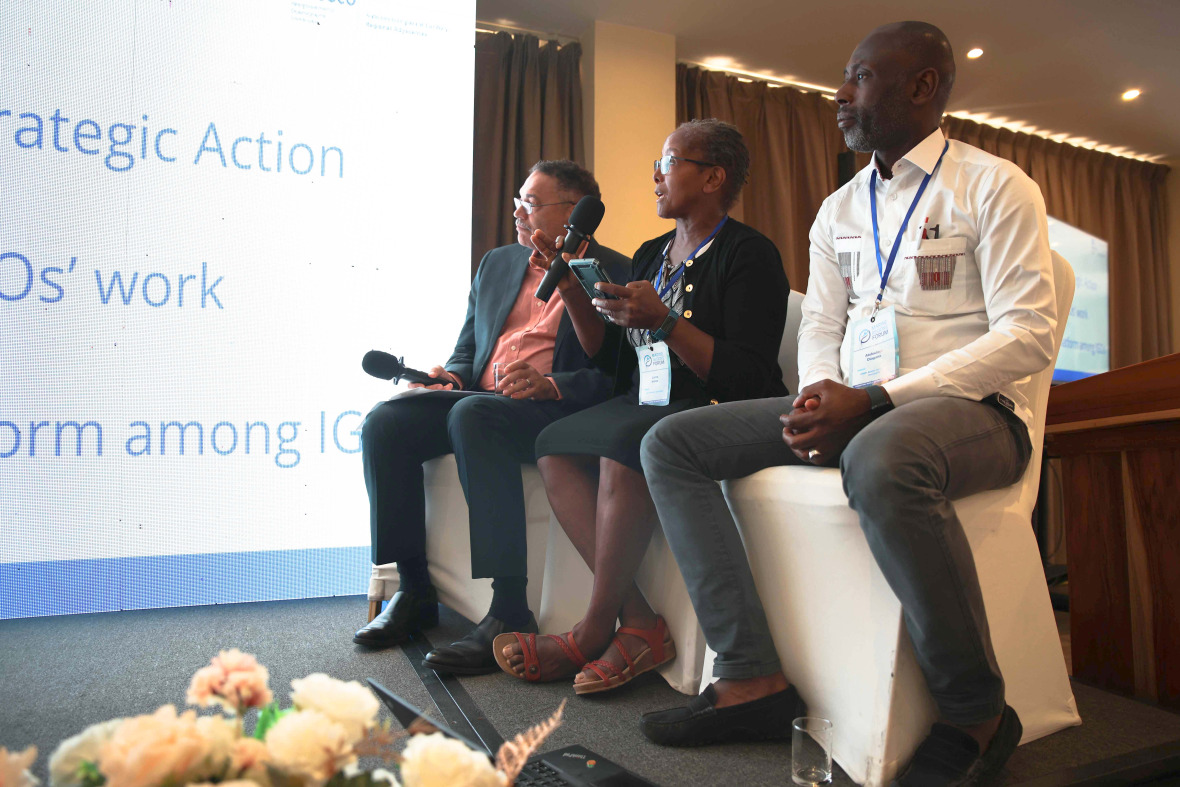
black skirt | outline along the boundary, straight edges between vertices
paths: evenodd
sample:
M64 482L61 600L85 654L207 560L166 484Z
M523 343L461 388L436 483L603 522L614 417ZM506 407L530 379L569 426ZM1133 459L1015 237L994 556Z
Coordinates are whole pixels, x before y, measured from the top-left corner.
M664 417L703 405L706 401L695 399L680 399L663 406L638 404L636 393L632 392L609 400L556 421L540 432L536 442L537 457L552 455L589 455L609 458L642 474L640 447L641 441L651 427Z

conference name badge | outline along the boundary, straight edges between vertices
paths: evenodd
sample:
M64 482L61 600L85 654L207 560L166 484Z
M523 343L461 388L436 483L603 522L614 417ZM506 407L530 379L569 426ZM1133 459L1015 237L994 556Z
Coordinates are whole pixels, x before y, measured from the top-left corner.
M883 383L898 377L899 355L899 346L894 306L878 309L874 319L866 317L855 322L851 329L851 359L849 384L856 389Z
M640 375L639 394L639 404L644 405L668 405L670 398L672 373L669 348L663 341L650 344L642 344L636 348Z

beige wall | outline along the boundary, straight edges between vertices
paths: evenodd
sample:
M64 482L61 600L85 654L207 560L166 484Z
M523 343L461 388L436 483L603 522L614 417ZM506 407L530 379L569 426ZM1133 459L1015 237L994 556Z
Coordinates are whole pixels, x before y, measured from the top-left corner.
M1172 302L1173 352L1180 353L1180 159L1165 163L1172 168L1167 181L1168 215L1168 248L1171 273Z
M628 256L643 242L670 230L673 223L656 217L651 162L659 156L665 138L675 125L675 80L676 46L674 36L598 21L582 36L584 104L586 122L587 162L601 186L606 213L596 238L602 243Z

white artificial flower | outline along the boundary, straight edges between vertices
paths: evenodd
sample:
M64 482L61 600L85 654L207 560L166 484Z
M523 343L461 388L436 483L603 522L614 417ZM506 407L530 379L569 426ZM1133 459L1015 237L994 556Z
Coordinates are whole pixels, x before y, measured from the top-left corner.
M9 752L6 747L0 747L0 787L35 787L40 783L28 770L36 759L38 749L34 746L29 746L22 752Z
M345 730L350 742L354 744L363 739L367 730L372 729L376 723L379 703L371 691L356 681L343 682L322 673L314 673L303 679L293 680L291 698L294 707L299 710L316 710L340 724Z
M405 787L505 787L506 783L502 775L494 769L486 754L476 752L460 742L446 737L441 733L433 733L429 735L414 735L410 740L402 754L403 760L400 769Z
M77 787L81 784L80 769L85 762L96 763L102 746L111 738L123 720L115 719L88 727L80 733L61 742L50 757L48 765L49 769L49 778L51 787Z
M318 710L300 710L283 716L267 733L266 745L271 757L271 765L291 775L309 778L322 783L357 759L344 727Z

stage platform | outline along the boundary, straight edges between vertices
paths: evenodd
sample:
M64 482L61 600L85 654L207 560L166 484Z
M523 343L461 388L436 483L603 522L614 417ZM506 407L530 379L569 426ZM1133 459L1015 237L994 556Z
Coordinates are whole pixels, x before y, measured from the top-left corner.
M375 652L353 644L350 635L365 622L366 601L359 596L307 600L184 608L0 621L0 745L12 750L34 744L41 750L34 772L48 786L47 759L58 742L101 720L152 712L166 702L182 707L189 678L220 649L234 647L254 654L269 668L275 697L286 705L291 680L319 671L344 680L373 678L450 724L490 737L509 737L551 714L563 698L569 698L564 723L546 743L546 749L579 743L661 785L789 785L790 743L669 750L650 744L639 734L638 721L643 712L679 705L686 701L653 673L616 692L577 698L568 683L525 685L502 674L440 681L432 671L422 670L413 655L461 636L471 624L445 609L439 626L408 646ZM1180 714L1096 689L1075 681L1074 690L1084 723L1018 749L999 784L1055 787L1067 785L1180 784ZM841 772L833 784L853 784Z

